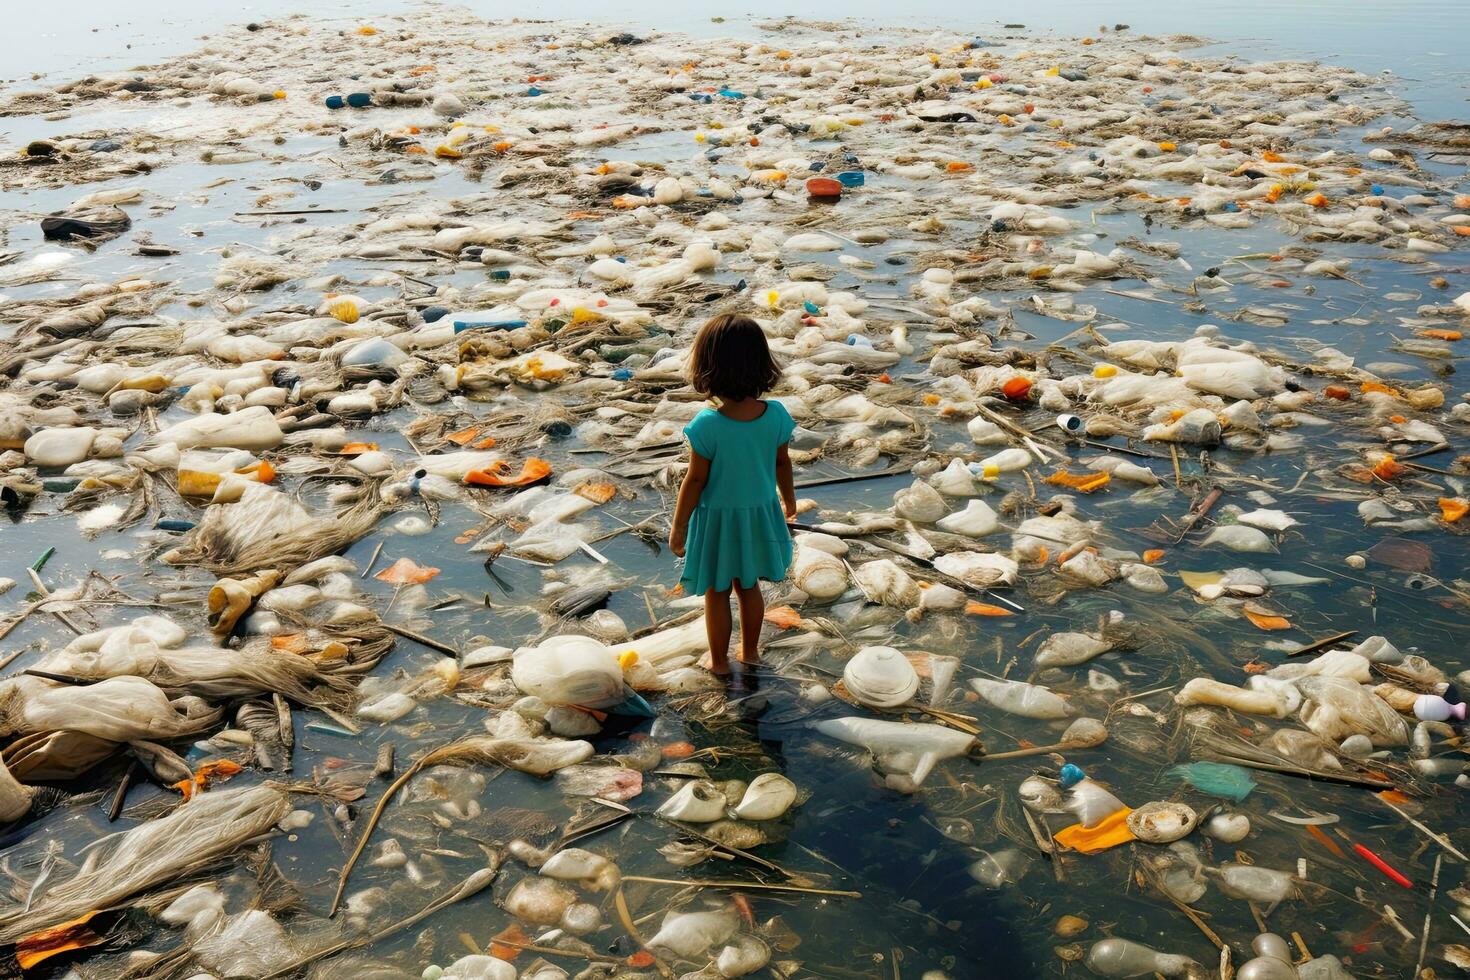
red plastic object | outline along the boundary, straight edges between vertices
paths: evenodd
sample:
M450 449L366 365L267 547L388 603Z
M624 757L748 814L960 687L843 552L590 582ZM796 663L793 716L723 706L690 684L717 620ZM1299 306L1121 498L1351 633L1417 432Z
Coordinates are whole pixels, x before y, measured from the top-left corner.
M1389 865L1370 850L1361 844L1353 843L1353 850L1368 861L1384 875L1402 887L1408 889L1413 889L1413 883L1407 878Z
M1029 394L1033 384L1025 377L1013 377L1002 386L1002 394L1008 399L1014 401L1024 400Z
M842 196L843 186L838 180L824 177L815 177L806 181L806 190L810 196L818 198L838 198Z

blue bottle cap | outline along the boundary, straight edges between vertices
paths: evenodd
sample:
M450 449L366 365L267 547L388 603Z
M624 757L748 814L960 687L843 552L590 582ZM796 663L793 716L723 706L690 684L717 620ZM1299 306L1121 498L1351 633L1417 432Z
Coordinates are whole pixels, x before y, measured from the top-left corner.
M814 315L820 314L820 307L816 304L810 301L803 302L803 309L809 314Z
M526 95L534 97L543 94L544 91L535 86L531 86L526 90Z
M1384 189L1381 185L1374 183L1370 188L1371 193L1375 195L1381 195L1384 193Z
M1063 766L1060 771L1060 778L1059 783L1062 789L1069 789L1086 778L1086 774L1076 765L1068 763Z

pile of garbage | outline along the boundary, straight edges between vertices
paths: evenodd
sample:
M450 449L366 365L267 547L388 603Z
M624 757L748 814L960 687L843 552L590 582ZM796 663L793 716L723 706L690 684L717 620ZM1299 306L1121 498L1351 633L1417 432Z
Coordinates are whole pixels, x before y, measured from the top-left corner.
M1433 152L1454 143L1439 126L1374 126L1407 108L1377 79L1318 63L1246 63L1120 28L1072 39L895 31L889 45L847 44L823 25L787 20L746 41L503 22L437 9L348 25L298 17L235 28L179 60L0 96L0 115L46 118L58 135L10 148L0 178L18 200L67 204L5 214L0 269L0 493L17 577L0 580L0 816L8 823L0 935L20 967L91 976L737 977L973 975L982 944L998 971L1023 976L1080 962L1095 975L1331 979L1470 963L1458 797L1470 784L1464 725L1469 396L1452 385L1469 303L1470 198ZM743 688L709 672L702 609L660 547L686 460L681 428L705 405L685 377L693 330L722 310L756 317L782 361L800 503L788 580L769 587L762 663Z

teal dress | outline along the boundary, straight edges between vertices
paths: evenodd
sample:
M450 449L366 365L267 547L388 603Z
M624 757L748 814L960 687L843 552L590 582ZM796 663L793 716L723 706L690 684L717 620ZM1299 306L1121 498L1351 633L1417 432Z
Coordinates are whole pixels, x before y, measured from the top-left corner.
M684 430L692 449L711 463L709 478L689 522L682 585L687 595L701 595L710 590L724 591L734 584L753 588L759 580L782 581L792 558L792 544L776 483L775 468L777 449L788 443L796 425L782 403L771 400L760 417L747 421L737 421L708 408L700 412Z

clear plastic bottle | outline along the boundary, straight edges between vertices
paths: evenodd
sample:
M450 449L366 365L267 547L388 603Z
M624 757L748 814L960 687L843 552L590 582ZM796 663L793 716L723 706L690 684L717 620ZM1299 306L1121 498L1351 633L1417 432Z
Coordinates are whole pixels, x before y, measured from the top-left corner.
M1176 954L1167 954L1125 939L1109 938L1095 943L1088 952L1085 963L1091 971L1101 976L1113 978L1126 978L1144 976L1155 973L1170 977L1183 975L1194 963L1189 958Z

